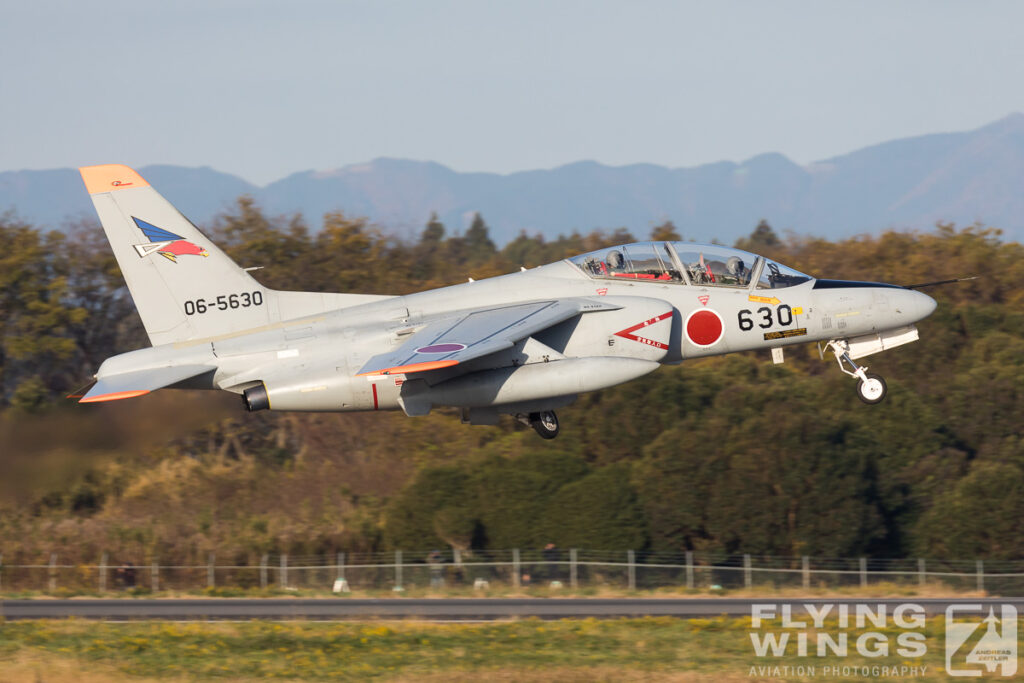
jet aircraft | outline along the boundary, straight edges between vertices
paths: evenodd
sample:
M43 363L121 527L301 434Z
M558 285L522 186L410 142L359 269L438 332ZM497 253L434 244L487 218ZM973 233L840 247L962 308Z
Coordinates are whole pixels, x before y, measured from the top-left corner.
M530 425L544 438L554 438L560 430L555 410L572 402L578 395L637 379L669 363L739 351L770 349L775 362L782 362L785 345L818 341L834 354L841 371L856 379L856 393L866 404L882 402L887 390L883 379L855 360L919 339L915 323L933 313L936 301L919 291L899 285L814 278L770 259L726 246L672 241L648 241L605 248L520 272L403 296L277 291L264 287L228 257L129 166L103 164L79 169L152 345L111 357L102 363L91 386L75 396L85 403L131 398L162 388L222 389L240 395L246 410L321 411L403 410L408 416L424 416L437 407L458 407L466 424L494 424L506 413Z

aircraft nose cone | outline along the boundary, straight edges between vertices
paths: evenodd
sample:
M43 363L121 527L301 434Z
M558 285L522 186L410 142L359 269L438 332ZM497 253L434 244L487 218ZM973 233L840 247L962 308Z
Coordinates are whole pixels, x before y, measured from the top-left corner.
M915 322L924 319L933 313L938 303L931 297L919 291L913 290L908 290L901 292L895 303L895 308L911 322Z

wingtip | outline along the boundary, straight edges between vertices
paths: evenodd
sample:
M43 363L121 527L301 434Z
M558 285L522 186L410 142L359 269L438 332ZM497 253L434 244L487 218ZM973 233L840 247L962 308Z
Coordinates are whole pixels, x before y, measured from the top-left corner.
M79 170L85 184L86 188L90 195L109 192L122 189L129 189L141 187L148 187L149 183L144 179L133 169L127 166L118 164L101 165L80 167Z
M68 399L81 399L95 386L96 380L94 379L65 396Z
M144 395L151 392L148 390L132 390L126 391L103 394L81 398L78 403L85 403L102 402L127 399Z

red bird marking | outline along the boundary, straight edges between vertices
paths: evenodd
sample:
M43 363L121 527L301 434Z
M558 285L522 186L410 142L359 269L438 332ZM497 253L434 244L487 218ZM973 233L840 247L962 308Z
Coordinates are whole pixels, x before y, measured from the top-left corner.
M205 257L209 255L205 249L185 240L177 240L167 245L159 250L160 254L175 262L177 256L186 255L199 255Z

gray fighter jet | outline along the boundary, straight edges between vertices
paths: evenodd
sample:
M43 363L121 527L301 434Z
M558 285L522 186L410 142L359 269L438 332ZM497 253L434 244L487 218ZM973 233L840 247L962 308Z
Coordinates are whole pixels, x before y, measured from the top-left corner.
M162 388L220 389L239 394L247 410L330 411L403 410L408 416L422 416L441 406L459 408L467 424L496 424L501 414L512 414L548 439L560 430L555 411L580 395L643 377L663 364L739 351L770 349L777 363L786 345L818 340L835 355L841 370L857 380L857 394L865 403L878 403L886 395L886 383L854 360L919 339L915 323L931 314L937 303L927 295L899 285L814 278L758 255L719 245L651 241L611 247L520 272L404 296L287 292L267 289L229 259L135 171L119 164L79 169L153 346L111 357L102 364L91 387L79 396L82 403L131 398Z

